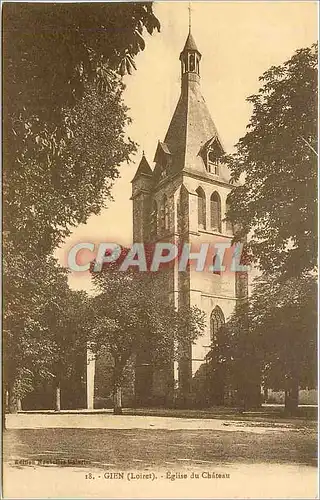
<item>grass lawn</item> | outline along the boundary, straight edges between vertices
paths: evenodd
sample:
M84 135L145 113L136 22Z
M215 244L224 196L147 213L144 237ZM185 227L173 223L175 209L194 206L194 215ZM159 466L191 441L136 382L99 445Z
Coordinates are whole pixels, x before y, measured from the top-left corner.
M254 410L242 411L236 408L222 406L200 410L182 409L148 408L124 408L122 413L130 415L159 416L166 417L189 418L211 418L229 420L237 420L253 422L257 420L271 423L278 420L284 423L296 424L298 425L303 424L306 420L310 421L317 420L318 410L317 406L306 406L298 408L297 415L293 417L287 415L283 405L274 405L266 406Z
M152 467L169 467L202 466L206 463L214 465L224 465L242 463L276 463L316 465L317 441L315 428L307 426L299 429L281 430L270 429L260 434L243 431L187 430L101 429L57 429L9 429L4 432L4 461L13 465L15 459L37 460L44 459L63 459L84 460L84 466L123 469L134 468L141 469Z

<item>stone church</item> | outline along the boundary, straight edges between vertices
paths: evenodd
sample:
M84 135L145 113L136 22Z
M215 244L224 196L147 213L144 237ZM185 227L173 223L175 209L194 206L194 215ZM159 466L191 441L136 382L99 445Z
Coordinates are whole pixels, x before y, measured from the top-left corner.
M153 245L158 242L173 243L179 247L188 243L194 255L199 252L201 244L231 243L233 236L233 226L225 219L228 208L228 196L232 188L228 167L223 163L224 151L220 137L201 93L200 80L202 56L190 31L180 56L181 70L181 93L163 142L159 140L154 159L155 165L153 171L144 154L132 181L133 225L133 242ZM147 350L135 358L127 368L125 381L123 385L123 406L172 406L203 407L218 404L234 404L234 388L224 386L220 378L210 372L208 357L218 330L230 317L238 303L248 296L248 274L244 272L227 272L206 267L200 273L191 265L181 272L176 261L161 273L162 299L174 303L177 308L184 306L196 306L205 313L206 325L204 334L194 344L188 346L187 353L177 361L162 368L152 366ZM61 382L61 409L93 408L111 408L113 404L113 362L106 352L96 357L84 346L83 352L76 356L68 379ZM22 400L22 409L55 409L55 393L52 381L39 380L35 388ZM300 391L301 402L305 404L317 404L317 391ZM271 392L272 401L283 403L284 392ZM258 403L260 391L259 378L254 383L254 398ZM216 264L216 255L209 256L212 264Z
M180 56L181 72L181 94L163 142L159 140L154 159L155 166L152 170L144 154L132 181L133 227L133 242L153 245L158 242L167 242L179 245L190 244L194 253L198 253L201 244L231 243L233 236L232 225L225 219L228 208L228 196L232 188L228 168L223 162L224 151L219 134L201 93L200 80L202 56L190 31ZM219 329L229 318L240 301L248 296L248 275L244 272L228 272L205 269L198 273L192 265L181 273L176 262L162 273L163 300L171 301L178 308L182 306L196 306L205 313L206 323L205 333L197 341L195 345L190 345L187 356L161 369L153 367L149 361L147 352L142 353L128 367L123 388L123 406L178 406L181 401L186 406L202 407L217 404L217 393L220 389L218 381L208 379L207 363L213 340ZM62 388L62 408L107 408L113 406L112 395L112 359L106 353L96 358L89 351L80 355L71 378ZM44 382L23 400L23 409L54 408L54 391L50 384ZM305 403L316 403L316 393L312 398L303 394ZM219 404L233 403L231 398L228 402L225 391ZM282 402L283 394L274 393L278 402ZM215 255L211 259L215 264Z
M186 243L191 245L192 252L197 252L202 243L213 245L218 242L232 243L232 227L225 217L228 206L228 195L232 189L229 170L222 160L224 152L220 137L201 92L200 80L202 56L190 31L180 56L181 72L181 94L163 142L159 140L154 159L155 166L152 170L144 154L132 181L133 225L133 242L151 244L158 242L169 242L180 246ZM197 273L194 266L187 267L185 272L178 271L178 263L173 264L162 273L163 300L170 300L177 307L194 305L206 313L206 329L195 345L189 346L188 355L169 366L154 369L149 362L148 353L142 353L128 369L127 378L123 388L123 406L170 406L178 404L181 397L185 406L203 406L214 402L206 399L206 384L201 380L213 340L218 330L232 314L239 299L247 295L247 273L211 271L207 268ZM95 358L87 351L87 360L80 359L81 366L86 367L84 374L82 369L76 370L77 377L61 393L67 397L62 402L62 408L101 408L112 407L112 360L107 354ZM24 402L24 408L50 408L54 406L52 388L44 387L28 396Z
M191 248L198 249L202 243L232 242L232 225L224 219L228 206L228 195L232 187L230 183L230 174L222 159L224 151L220 137L201 92L201 56L190 30L185 45L180 55L181 73L181 94L164 139L158 142L154 158L155 166L153 171L144 155L142 158L132 182L133 220L133 242L154 243L158 241L174 243L178 245L189 243ZM171 374L167 375L148 373L148 363L137 363L136 374L136 396L142 404L149 390L149 400L164 404L170 404L172 399L172 390L182 393L191 404L197 396L194 392L192 381L201 370L216 332L232 313L238 300L247 294L247 275L242 273L208 271L196 272L194 267L188 268L186 272L179 272L176 264L166 272L165 294L178 308L182 305L195 305L206 313L206 332L190 349L189 358L182 360L174 366Z

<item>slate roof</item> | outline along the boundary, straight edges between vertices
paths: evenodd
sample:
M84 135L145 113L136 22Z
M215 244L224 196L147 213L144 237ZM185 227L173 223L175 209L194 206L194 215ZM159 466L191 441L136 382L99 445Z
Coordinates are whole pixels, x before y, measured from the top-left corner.
M184 47L183 52L190 50L191 51L196 51L200 53L197 47L193 37L190 31L189 33Z
M190 72L182 75L182 85L181 94L165 137L164 142L168 147L172 155L173 160L170 169L172 174L182 171L195 173L207 177L211 177L206 168L203 157L202 149L207 142L208 144L213 137L217 138L220 144L222 143L219 134L202 95L200 87L200 77L194 73ZM198 50L191 33L189 33L184 50ZM227 167L221 166L219 177L221 181L229 182L230 174Z
M153 176L152 175L152 170L148 162L145 157L144 152L140 162L136 172L133 179L134 180L141 175Z
M200 78L195 72L188 72L182 75L182 81L181 94L165 137L164 141L158 143L155 160L156 164L153 174L148 163L144 160L147 166L140 168L140 164L135 177L142 172L153 176L154 183L159 180L162 167L161 162L160 151L170 155L171 160L168 174L173 175L179 172L188 172L202 176L203 178L212 179L212 175L208 173L205 164L205 153L206 145L210 145L211 139L216 138L221 145L222 143L205 101L201 93L200 84ZM219 169L219 175L217 179L224 182L229 182L230 177L230 173L227 166L221 165ZM191 33L189 33L184 47L184 51L195 50L199 52Z

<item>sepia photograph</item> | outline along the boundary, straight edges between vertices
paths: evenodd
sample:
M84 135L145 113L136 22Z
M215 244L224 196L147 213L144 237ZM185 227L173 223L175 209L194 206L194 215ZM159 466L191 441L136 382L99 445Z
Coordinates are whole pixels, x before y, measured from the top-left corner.
M2 1L2 498L90 498L319 499L318 423L318 1L164 1L149 2L28 2Z

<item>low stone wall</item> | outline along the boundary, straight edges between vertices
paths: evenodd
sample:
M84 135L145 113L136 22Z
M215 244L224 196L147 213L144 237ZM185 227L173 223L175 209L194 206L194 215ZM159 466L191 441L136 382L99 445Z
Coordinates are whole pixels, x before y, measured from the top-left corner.
M317 390L313 389L314 390L300 390L299 393L299 404L306 404L315 405L318 403ZM268 398L267 403L280 403L284 404L285 399L285 395L284 391L275 391L269 390L268 393Z

